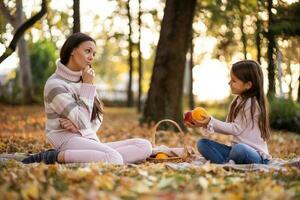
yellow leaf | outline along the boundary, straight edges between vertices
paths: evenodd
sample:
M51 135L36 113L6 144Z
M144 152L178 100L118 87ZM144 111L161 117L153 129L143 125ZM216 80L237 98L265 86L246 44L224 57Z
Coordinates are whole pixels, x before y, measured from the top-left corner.
M138 181L134 187L133 186L133 191L137 192L138 193L144 193L149 192L150 189L149 186L144 183L140 181L139 182Z
M24 188L21 189L21 194L22 198L27 200L28 199L37 199L39 197L39 193L38 184L37 182L34 182L26 184Z
M204 189L206 189L208 187L209 183L207 179L203 177L199 177L198 180L199 185Z

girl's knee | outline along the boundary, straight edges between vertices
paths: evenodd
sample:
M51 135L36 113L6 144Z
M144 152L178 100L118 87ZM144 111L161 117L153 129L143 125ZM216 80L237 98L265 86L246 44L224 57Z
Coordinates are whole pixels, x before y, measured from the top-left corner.
M245 144L240 143L236 144L232 146L232 150L230 151L237 152L243 152L247 151L248 146Z
M203 150L207 148L207 146L210 141L209 139L204 138L199 140L198 140L197 144L197 148L200 153L204 151Z
M233 145L231 150L230 153L229 157L234 160L237 159L243 158L246 155L247 149L248 148L247 145L240 143Z

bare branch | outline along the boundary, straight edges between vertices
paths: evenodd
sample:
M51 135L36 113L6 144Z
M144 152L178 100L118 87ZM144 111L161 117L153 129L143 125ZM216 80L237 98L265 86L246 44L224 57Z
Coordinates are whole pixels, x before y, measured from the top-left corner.
M20 39L25 32L25 31L31 27L46 14L47 10L47 2L48 1L44 0L42 2L41 10L36 14L29 19L18 28L15 33L12 40L9 45L6 49L6 51L1 55L0 59L0 63L2 62L14 52L16 48L18 40Z

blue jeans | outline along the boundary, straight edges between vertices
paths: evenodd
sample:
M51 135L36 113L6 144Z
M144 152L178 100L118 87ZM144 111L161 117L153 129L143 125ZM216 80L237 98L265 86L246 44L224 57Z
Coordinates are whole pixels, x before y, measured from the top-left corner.
M263 159L257 151L248 145L240 143L236 144L232 146L228 146L208 139L200 139L197 144L198 151L204 156L206 160L210 160L213 163L221 164L226 163L230 160L232 160L237 164L249 164L254 163L263 164L267 164L269 160L265 159Z

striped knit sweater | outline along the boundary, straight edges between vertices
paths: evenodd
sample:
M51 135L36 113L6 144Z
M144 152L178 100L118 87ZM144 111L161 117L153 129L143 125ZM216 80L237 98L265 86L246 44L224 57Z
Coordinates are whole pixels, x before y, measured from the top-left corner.
M101 124L97 118L91 122L92 108L93 108L94 98L96 94L96 90L95 85L83 83L80 80L82 73L81 71L72 71L61 63L60 61L57 61L57 68L54 74L46 82L44 90L44 98L45 112L47 117L46 128L47 137L54 146L58 148L72 137L76 136L76 134L81 136L99 141L96 132ZM72 121L79 129L79 133L73 133L61 128L59 120L61 118L66 118Z

